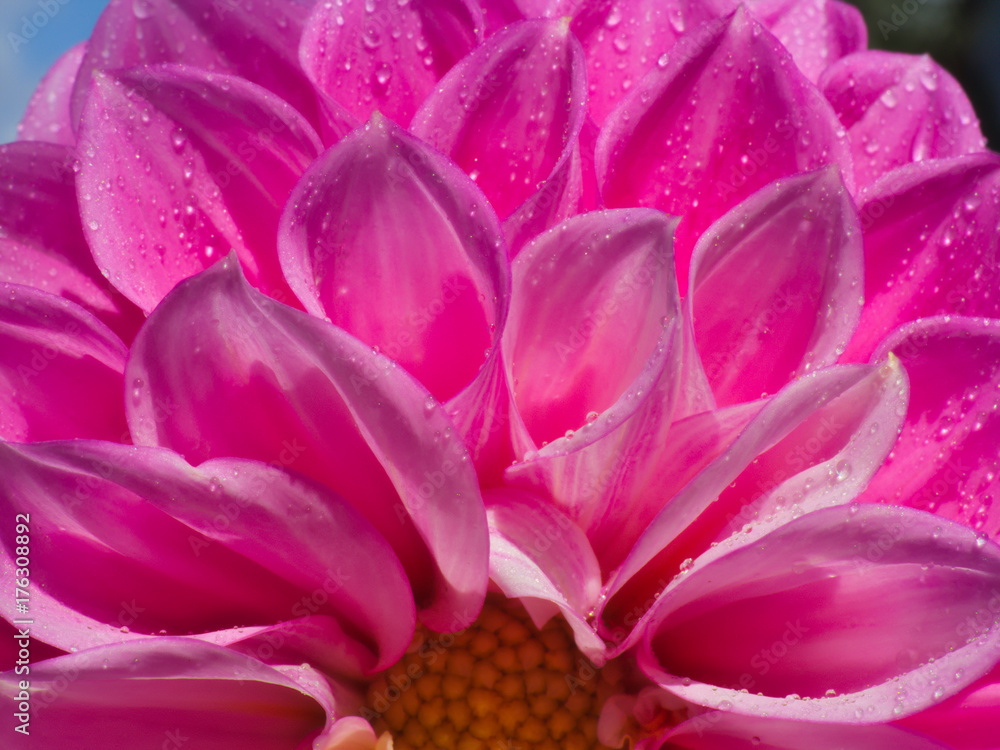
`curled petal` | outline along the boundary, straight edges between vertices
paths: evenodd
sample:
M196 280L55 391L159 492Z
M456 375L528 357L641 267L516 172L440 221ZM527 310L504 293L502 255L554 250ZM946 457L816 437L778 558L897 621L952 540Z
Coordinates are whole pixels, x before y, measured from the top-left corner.
M719 18L736 10L736 0L586 0L578 3L559 3L560 8L573 18L571 30L580 40L586 55L589 92L588 110L596 123L601 125L630 89L666 55L678 39L707 21ZM576 5L571 8L561 8L566 5Z
M1000 221L1000 156L990 153L950 159L936 160L903 166L864 191L860 212L865 244L865 304L857 331L843 358L849 361L866 360L881 340L898 325L917 318L950 313L972 316L1000 317L1000 296L995 292L1000 275L1000 234L996 229Z
M667 732L658 750L735 750L750 747L766 750L832 750L836 748L850 748L854 750L883 750L890 747L896 750L949 750L949 746L918 733L891 726L863 726L847 724L825 724L750 716L743 716L725 712L708 712L694 717Z
M441 77L482 40L483 19L479 7L465 0L416 0L406 3L384 0L364 2L359 0L316 3L306 24L299 51L302 68L314 85L344 106L359 120L367 120L376 110L396 122L407 123Z
M328 688L305 667L284 673L233 651L194 640L177 638L158 638L87 650L31 665L32 711L28 734L11 731L8 748L27 748L72 746L81 750L104 750L110 747L182 747L195 738L198 749L225 750L238 746L250 750L284 750L311 745L309 741L330 729L334 702ZM8 714L17 712L20 676L11 671L0 675L0 699Z
M97 438L116 441L128 440L128 430L124 420L123 379L127 349L114 333L87 311L69 301L30 287L0 282L0 440L37 441L77 437Z
M835 167L776 181L732 209L704 233L694 248L688 297L698 349L719 405L750 401L777 390L798 375L836 362L856 328L861 308L863 256L861 230L854 205Z
M579 195L566 199L561 190L545 192L545 185L572 156L586 115L586 85L583 52L565 21L531 20L514 24L491 37L459 62L440 82L415 115L410 130L453 160L477 182L503 221L539 191L545 193L545 204L578 201Z
M575 633L578 646L593 660L603 657L604 645L585 619L600 595L601 573L598 562L583 531L558 509L531 493L503 488L487 491L485 497L490 535L490 578L499 585L505 596L521 600L540 629L555 611L561 611Z
M47 541L31 576L43 591L32 599L32 608L46 624L43 638L62 649L75 649L152 634L210 634L216 631L239 630L239 635L208 636L219 643L247 639L242 630L290 622L284 629L271 629L270 652L288 661L306 660L337 671L342 660L324 653L358 644L365 649L363 671L385 668L399 658L409 643L414 625L412 598L403 570L389 545L350 504L326 488L283 470L245 459L214 459L194 469L169 450L86 441L3 446L1 500L9 513L29 516L33 534ZM324 649L305 650L301 643L317 625L338 637ZM13 588L15 546L5 544L4 588Z
M906 505L958 521L991 538L1000 536L1000 484L996 446L1000 437L1000 320L940 317L920 320L902 327L882 343L874 359L884 359L891 352L901 360L911 382L911 400L901 436L887 462L874 477L862 500Z
M1000 547L979 541L971 530L907 508L856 504L810 512L748 545L724 542L701 558L657 599L639 657L641 667L662 686L687 700L736 713L825 722L875 724L919 711L958 691L991 669L1000 655Z
M964 690L940 703L901 721L902 725L944 741L955 750L978 750L1000 747L1000 728L996 721L997 712L1000 708L1000 663L991 672L970 685Z
M720 453L717 445L708 445L717 456L674 495L662 500L663 508L647 526L606 588L608 599L599 612L599 632L619 643L618 649L626 649L639 636L657 592L690 567L691 561L723 540L740 539L745 545L807 511L849 503L866 485L894 444L905 413L907 394L906 376L897 359L891 359L881 366L837 366L820 370L790 383L755 414L747 404L723 416L735 427L750 414L754 416L736 439ZM726 421L713 429L723 438L727 433Z
M70 111L71 94L87 47L87 42L82 42L68 49L51 67L37 87L18 126L18 140L45 141L70 146L75 145L76 139Z
M711 223L754 191L778 178L832 164L840 166L846 187L854 190L847 136L824 97L796 68L787 51L742 6L730 17L704 24L685 37L643 78L605 122L597 143L597 179L607 206L645 205L684 217L677 234L678 274L681 287L686 288L689 261L694 242Z
M144 319L140 311L117 291L100 273L84 237L76 195L73 151L66 146L37 142L24 142L0 145L0 172L5 176L0 185L0 281L31 286L75 302L97 317L129 343Z
M810 81L815 83L826 68L846 55L865 50L867 46L867 30L863 16L857 8L836 0L751 0L748 4L753 12L791 53L797 65Z
M927 55L918 56L872 50L849 55L829 68L821 77L819 85L849 133L858 183L862 186L870 184L888 171L911 162L959 156L985 150L986 144L973 109L960 84Z
M592 212L568 220L535 239L513 263L513 305L502 347L516 410L512 426L515 452L524 460L505 471L506 481L550 498L580 525L598 547L636 498L645 457L658 449L671 420L679 383L680 357L678 297L673 275L672 235L676 220L650 208Z
M441 402L453 397L478 375L503 326L510 292L509 268L500 226L488 202L472 181L451 162L378 114L368 125L325 153L307 172L293 192L280 222L279 255L288 283L310 313L327 319L401 364Z
M181 63L218 73L239 76L273 92L320 129L325 119L320 98L298 63L298 43L315 0L256 0L251 4L228 0L216 0L209 4L198 0L110 0L92 32L72 97L73 126L80 121L95 74L161 63Z
M398 553L410 579L425 622L432 627L461 627L475 619L485 593L488 555L484 509L468 454L440 405L420 385L391 361L329 323L276 302L250 288L232 256L179 286L157 308L137 337L126 372L128 421L137 444L170 446L195 464L214 457L241 456L286 465L329 485L362 512Z
M80 130L81 169L77 185L85 231L99 266L107 270L114 285L148 313L177 282L209 266L233 248L256 286L282 300L292 299L279 267L275 242L279 214L293 186L322 147L309 124L284 101L248 81L183 66L160 66L100 75L96 78Z

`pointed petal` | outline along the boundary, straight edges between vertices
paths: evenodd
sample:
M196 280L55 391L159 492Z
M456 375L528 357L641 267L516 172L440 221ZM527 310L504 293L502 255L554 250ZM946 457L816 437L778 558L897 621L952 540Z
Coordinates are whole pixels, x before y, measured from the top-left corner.
M880 341L899 325L917 318L950 313L972 316L1000 317L1000 296L995 292L1000 272L1000 202L1000 156L990 153L914 164L896 170L864 192L860 212L865 244L865 304L857 332L844 355L845 361L867 360Z
M891 359L882 366L837 366L817 371L790 383L758 412L734 441L671 498L663 498L664 507L646 528L606 588L607 600L598 614L600 632L620 642L618 649L629 647L642 631L644 618L625 619L638 608L643 615L659 591L715 543L735 537L747 543L810 510L848 503L864 488L894 444L905 413L907 390L905 374L897 360ZM746 419L737 412L728 418Z
M735 750L750 747L766 750L833 750L837 748L849 748L853 750L884 750L891 747L895 750L950 750L947 745L923 735L893 726L863 726L844 724L824 724L750 716L742 716L724 712L711 712L694 717L666 733L661 750Z
M719 18L734 11L737 5L736 0L585 0L572 9L572 31L580 40L586 55L589 92L588 111L597 124L601 125L636 83L658 64L680 38L707 21Z
M370 670L388 667L403 654L412 637L414 622L412 599L405 575L390 546L350 504L321 485L265 464L243 459L214 459L194 469L169 450L86 441L2 447L4 475L0 500L11 514L30 515L32 533L46 541L32 569L32 580L45 590L40 602L32 598L32 608L47 625L46 639L64 650L126 639L132 634L199 634L232 627L266 626L314 614L335 618L352 639L362 641L375 656L365 666ZM5 588L13 589L15 548L6 548ZM292 642L294 633L271 640L272 652ZM323 664L322 652L302 656L312 663Z
M904 726L931 736L945 742L955 750L982 750L1000 747L1000 726L995 719L1000 708L1000 663L991 672L947 700L899 722Z
M642 492L649 455L658 451L668 430L678 389L681 352L677 294L673 275L672 234L677 221L649 208L591 212L570 219L540 236L521 253L513 264L513 305L502 347L517 414L513 426L513 445L521 461L505 471L505 482L531 490L552 501L582 527L600 552L627 522L623 517Z
M127 348L111 331L88 312L71 302L30 287L0 282L0 440L35 441L77 437L88 437L117 441L128 440L128 430L124 420L123 379Z
M508 598L539 600L556 605L575 633L578 646L592 659L602 657L605 645L585 620L600 595L601 573L597 560L583 531L558 509L531 493L504 488L487 491L484 497L490 531L490 576ZM548 618L534 620L539 629Z
M582 128L586 112L586 85L583 52L564 21L531 20L517 23L496 34L460 61L441 81L415 115L410 130L456 162L477 182L502 220L508 218L569 160ZM550 196L547 201L562 200L562 196Z
M812 84L795 67L786 50L742 7L728 18L703 25L680 41L662 62L635 86L630 94L605 122L597 145L597 174L605 203L609 206L647 205L684 217L677 234L678 277L682 288L686 288L689 261L694 242L709 225L750 194L775 179L829 164L840 166L847 189L854 190L848 139L831 108ZM723 144L740 144L740 148L725 148Z
M919 56L870 50L850 55L834 65L823 74L819 85L849 132L858 184L862 186L870 184L890 170L914 161L953 157L984 151L986 144L972 106L959 83L927 55Z
M302 683L239 653L193 640L177 638L156 638L128 644L96 648L31 665L32 713L28 736L12 731L9 748L72 747L82 750L105 750L110 747L181 747L194 738L199 749L220 750L237 747L253 750L280 750L300 746L329 726L333 699L315 678L308 690ZM16 711L20 676L8 671L0 676L0 698L8 714Z
M369 124L326 152L305 174L290 197L280 223L279 254L288 283L310 313L323 317L401 364L443 403L475 380L484 364L484 353L496 345L506 314L510 292L509 267L499 222L479 188L454 164L388 120L376 115Z
M72 112L74 124L80 121L95 73L163 63L181 63L218 73L238 76L265 88L281 98L319 129L324 118L317 93L299 66L298 47L306 20L315 0L256 0L250 5L230 0L216 0L208 6L201 0L142 0L138 6L131 0L110 0L93 30L73 93Z
M317 3L306 23L299 52L302 67L314 85L344 106L359 120L367 120L376 110L396 122L407 123L443 75L482 40L482 14L478 6L465 0L416 0L402 4L392 0L364 1L360 0L338 0L334 2Z
M0 183L0 281L32 286L77 303L110 327L127 342L131 341L144 318L140 311L109 284L98 269L83 234L76 194L73 151L65 146L38 142L25 142L0 145L0 173L4 178Z
M874 724L916 712L961 689L991 669L1000 654L1000 546L980 542L971 530L907 508L858 504L810 512L748 545L724 542L709 552L658 598L639 657L640 666L659 684L687 700L737 713L826 722Z
M392 362L329 323L273 301L248 286L233 256L178 286L153 313L137 338L126 370L128 420L136 443L174 448L194 464L215 457L240 456L286 465L327 484L360 510L387 539L404 564L427 625L460 628L474 619L485 594L488 560L488 542L483 505L468 455L441 407L428 392ZM160 404L165 401L173 406L166 415Z
M856 209L835 167L830 167L771 183L737 206L710 227L696 243L691 263L690 291L688 297L698 349L719 405L750 401L777 390L802 373L835 363L855 331L861 310L863 257L861 231Z
M866 50L868 38L864 17L857 8L835 0L752 0L748 4L752 11L790 52L798 67L811 82L816 83L821 73L833 63L847 55Z
M895 331L880 347L874 358L883 360L890 352L899 357L910 378L911 401L902 433L887 463L882 467L861 499L865 501L900 504L931 512L967 525L978 533L995 539L1000 537L1000 485L997 449L1000 435L1000 321L966 318L939 317L920 320Z
M81 42L63 53L47 72L35 91L18 126L18 140L44 141L71 146L75 145L76 139L70 111L70 98L87 46L87 42Z
M180 279L193 275L235 248L255 286L287 302L292 298L278 264L275 240L279 214L295 182L322 148L317 136L301 116L272 94L241 79L211 74L185 66L162 66L101 75L95 81L80 131L81 169L77 183L85 232L99 266L109 272L113 284L148 313Z

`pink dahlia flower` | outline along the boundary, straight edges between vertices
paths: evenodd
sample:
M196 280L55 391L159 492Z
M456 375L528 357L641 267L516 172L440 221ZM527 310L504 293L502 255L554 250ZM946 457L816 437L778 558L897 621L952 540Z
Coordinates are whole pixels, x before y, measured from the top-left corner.
M1000 748L1000 458L1000 168L959 85L929 58L870 52L859 13L835 0L557 0L553 2L438 0L112 0L88 41L68 51L38 87L15 143L0 146L0 590L6 743L25 748L312 748L316 750L589 750L595 748L955 748Z

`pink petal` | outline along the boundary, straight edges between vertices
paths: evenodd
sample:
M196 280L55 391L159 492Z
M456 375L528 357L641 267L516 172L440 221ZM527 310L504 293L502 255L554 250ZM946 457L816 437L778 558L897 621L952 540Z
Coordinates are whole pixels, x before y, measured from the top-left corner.
M973 109L960 84L927 55L919 56L870 50L850 55L829 68L822 76L819 85L849 133L859 186L869 184L888 171L908 163L928 159L955 157L984 150L986 145Z
M451 162L378 114L368 125L325 153L308 171L292 193L280 224L279 253L288 283L310 313L328 320L401 364L441 402L454 396L482 372L487 353L496 343L506 315L510 284L506 250L499 224L488 202L472 181Z
M37 441L76 437L87 437L118 441L129 440L123 405L123 375L127 349L114 333L88 312L72 302L33 288L14 284L0 283L0 440Z
M96 73L162 63L182 63L218 73L239 76L267 89L281 98L320 130L325 119L321 98L299 66L298 47L305 22L316 0L256 0L251 4L228 0L217 0L207 5L203 0L141 0L138 6L131 0L111 0L93 30L73 93L72 106L73 122L79 122Z
M279 268L275 239L280 212L294 184L322 147L314 131L291 107L263 89L246 81L182 66L160 66L98 76L80 130L81 169L77 184L86 235L99 266L108 271L113 284L148 313L180 279L193 275L234 249L247 269L253 283L267 293L291 303L292 297Z
M719 444L709 446L713 460L673 495L660 499L663 508L644 530L607 587L607 601L598 612L599 631L626 649L641 633L646 611L666 584L689 567L692 560L726 539L743 539L745 544L807 511L848 503L864 488L894 444L905 413L907 390L905 375L897 359L880 366L837 366L816 371L789 384L756 413L736 440L719 453ZM737 411L719 417L734 421L713 428L723 438L749 414ZM686 461L695 464L704 459L699 453ZM692 444L693 453L707 437ZM665 487L672 493L676 486L672 481ZM691 470L678 461L688 477ZM679 435L683 448L685 432Z
M344 106L359 120L366 120L377 110L396 122L407 123L442 76L482 40L483 18L478 6L466 0L417 0L403 4L390 0L376 3L359 0L338 0L316 4L306 24L299 52L302 67L314 85Z
M573 18L571 30L580 40L586 54L589 91L588 111L597 124L601 125L636 83L656 66L682 36L693 33L703 23L731 13L738 6L735 0L584 0L568 13Z
M604 654L604 644L585 620L599 597L601 585L601 570L584 532L558 509L536 496L526 492L504 488L488 491L485 496L490 534L490 576L508 598L520 599L540 629L553 614L561 611L575 633L578 646L593 660Z
M971 530L907 508L857 504L813 512L787 523L749 545L736 541L716 546L659 597L638 659L641 666L656 682L682 698L735 713L838 723L869 723L885 721L919 711L956 692L990 670L1000 654L1000 547L978 540Z
M574 217L536 238L513 263L513 304L502 347L516 413L513 423L513 445L521 461L505 471L505 482L534 491L553 502L586 531L601 555L611 529L621 529L626 516L640 499L647 477L643 471L662 444L670 424L677 395L682 356L679 332L678 300L673 276L672 233L677 221L649 208L593 212Z
M48 71L36 89L18 126L18 140L28 140L45 141L71 146L75 145L76 140L73 123L70 112L70 99L80 66L87 48L87 42L81 42L63 53Z
M130 394L125 401L130 427L137 444L170 446L195 464L214 457L241 456L288 466L327 484L360 510L393 547L407 571L426 624L457 628L474 620L485 593L488 553L484 511L476 480L465 449L439 404L415 381L392 362L329 323L273 301L248 286L233 256L177 287L158 307L136 338L125 376ZM163 400L174 406L167 414L157 407Z
M586 87L583 54L566 21L531 20L517 23L494 35L459 62L441 81L414 116L410 131L455 161L480 186L501 219L506 219L534 196L531 208L541 208L540 204L572 204L580 195L565 196L563 188L546 191L545 182L554 176L559 184L574 184L559 175L560 168L572 157L586 114Z
M711 223L753 192L778 178L832 164L840 166L846 186L853 191L850 154L845 132L821 94L795 67L787 51L743 7L726 19L702 25L696 32L683 38L657 67L644 77L605 122L597 144L597 177L607 206L646 205L685 217L677 232L678 276L682 288L686 288L689 260L695 240ZM722 144L739 144L739 148L726 148Z
M798 67L813 84L819 79L821 73L833 63L847 55L866 50L868 38L864 17L857 8L835 0L752 0L748 4L753 12L790 52Z
M860 212L865 238L865 304L856 334L844 355L844 360L865 360L888 333L909 320L944 313L955 313L972 316L1000 317L1000 296L996 292L1000 254L1000 235L995 231L1000 221L1000 158L994 153L912 164L896 170L864 192Z
M991 672L947 700L901 721L902 725L940 739L956 750L983 750L1000 747L1000 724L995 720L1000 709L1000 663Z
M75 159L74 152L65 146L36 142L23 142L0 146L0 244L0 281L32 286L77 303L101 320L126 341L130 342L144 319L140 311L109 284L98 269L83 234L76 195L73 167Z
M670 730L666 735L660 750L739 750L750 747L766 750L833 750L838 747L853 750L949 750L948 746L926 736L892 726L862 726L846 724L827 724L737 715L719 711L699 715Z
M898 329L880 347L874 358L883 359L892 351L906 368L911 384L911 400L903 431L887 463L878 471L862 500L900 504L932 512L967 525L979 533L995 539L1000 536L1000 481L997 477L997 447L1000 436L1000 321L968 318L937 317L921 320Z
M719 405L750 401L777 390L800 374L836 362L855 330L861 312L863 259L861 230L856 209L835 167L829 167L772 183L745 200L712 225L696 243L691 262L690 291L688 297L698 349Z
M32 593L31 611L47 627L41 637L61 648L70 649L134 638L136 634L196 634L273 624L318 615L335 621L325 629L369 648L368 671L388 667L403 654L412 637L414 622L412 598L405 576L389 545L350 504L321 485L258 462L241 459L213 459L194 469L170 451L87 441L3 446L3 503L9 513L29 515L32 534L40 540L31 581L45 591ZM5 549L4 587L10 590L11 605L2 605L6 616L13 617L14 546ZM315 665L324 663L322 651L300 655ZM293 631L271 646L295 647Z
M302 682L235 652L193 640L174 638L158 638L88 650L31 665L31 718L27 736L14 731L13 718L9 721L7 748L73 747L82 750L135 747L189 747L210 750L235 748L284 750L312 745L309 741L330 725L331 695L315 678L307 689ZM8 718L18 710L19 682L25 678L9 671L0 676L0 698Z

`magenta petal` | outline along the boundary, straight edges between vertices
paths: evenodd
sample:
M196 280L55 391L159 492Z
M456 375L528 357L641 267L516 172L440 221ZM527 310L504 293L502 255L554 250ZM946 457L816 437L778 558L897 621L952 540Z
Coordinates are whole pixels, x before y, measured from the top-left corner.
M682 353L677 293L673 275L672 235L676 220L650 208L593 212L573 217L535 239L513 262L512 310L503 342L503 353L514 402L513 445L522 460L505 471L505 481L551 499L585 530L600 553L626 521L623 517L642 499L648 479L644 470L664 441L678 394Z
M14 284L0 283L0 440L35 441L77 437L97 438L115 441L128 441L128 430L124 419L123 378L127 349L117 336L92 315L74 303L33 288Z
M642 620L633 632L635 607L652 600L666 584L715 543L734 538L747 543L807 511L848 503L865 487L894 444L905 413L907 390L905 375L897 359L880 366L838 366L826 368L791 382L756 413L746 404L719 415L719 425L705 424L722 439L750 415L754 416L736 439L720 453L718 443L706 445L713 460L671 497L661 498L662 511L648 524L607 587L607 601L598 613L601 632L628 647L641 632ZM702 449L712 432L693 440L679 433L680 445L671 447L683 474L690 476L690 465L705 459ZM706 417L692 417L688 432L706 422ZM684 444L690 444L695 453L684 462Z
M947 742L949 747L955 750L983 750L1000 747L1000 725L996 720L1000 706L1000 663L991 672L947 700L903 720L902 725Z
M753 192L778 178L830 164L840 165L847 188L853 190L850 152L845 132L823 96L795 67L787 51L743 7L729 18L700 26L697 32L683 37L605 121L597 145L597 175L607 206L647 205L684 217L677 235L678 275L682 289L687 285L687 267L694 242L711 223ZM740 144L731 149L723 144Z
M483 505L469 456L439 403L396 364L329 323L271 300L248 286L233 256L178 286L156 309L136 339L126 373L129 394L126 405L130 428L137 444L170 446L195 464L213 457L242 456L285 465L326 483L361 511L397 552L408 574L425 622L442 627L461 627L475 618L485 592L488 564L488 542Z
M138 0L111 0L93 30L73 93L72 108L74 122L79 122L95 73L116 71L142 65L181 63L217 73L239 76L267 89L280 97L319 129L324 119L320 98L299 65L298 48L305 21L313 7L315 0L255 0L250 4L235 0L215 0L207 4L202 0Z
M131 341L144 318L139 310L107 282L98 269L83 234L76 196L73 151L65 146L38 142L22 142L0 146L0 249L0 281L31 286L75 302L85 308L113 330L127 342Z
M87 42L82 42L68 49L51 67L37 87L18 126L18 140L46 141L71 146L76 145L75 129L70 112L70 101L75 81L87 48Z
M589 92L588 110L596 123L600 126L634 85L659 62L682 36L692 33L702 23L731 13L737 6L736 0L585 0L573 5L571 31L580 39L586 55Z
M739 715L719 711L699 715L668 731L659 750L743 750L748 747L763 750L832 750L846 748L853 750L949 750L949 746L923 735L897 727L876 725L827 724Z
M751 0L748 4L753 12L791 53L798 67L810 81L815 83L826 68L846 55L865 50L867 46L868 36L864 18L857 8L835 0Z
M188 747L210 750L283 750L310 746L310 740L329 726L333 705L329 690L319 679L296 679L241 654L194 640L177 638L158 638L87 650L31 665L30 679L32 716L27 737L9 727L6 748L46 748L71 747L81 750L142 747ZM0 675L0 700L8 716L17 711L19 682L26 678L11 671Z
M407 123L441 77L478 44L483 35L483 17L478 5L464 0L415 0L401 4L392 0L337 0L333 2L317 2L306 24L299 52L302 67L314 85L344 106L359 120L367 120L376 109L391 120Z
M861 231L855 207L835 167L830 167L772 183L729 211L703 234L695 246L691 262L689 302L698 350L719 405L750 401L777 390L802 373L835 363L853 334L861 313L863 256Z
M510 216L536 192L545 190L545 184L572 155L586 115L586 86L583 53L578 41L570 34L567 21L530 20L511 25L471 52L446 75L414 116L411 131L451 158L477 182L502 220ZM545 205L566 199L556 189Z
M962 689L992 668L1000 653L1000 547L977 539L973 531L912 509L860 504L811 512L778 528L751 544L722 543L701 558L657 599L638 663L657 683L686 700L737 713L826 722L875 723L915 713Z
M504 488L487 491L485 498L490 535L490 576L508 598L517 598L525 605L539 629L557 610L563 614L573 630L579 647L592 659L603 657L604 646L586 620L600 594L601 570L584 532L559 510L539 497L526 492Z
M262 88L233 77L211 74L185 66L160 66L97 77L80 130L81 169L77 185L85 231L99 266L107 270L114 285L148 313L179 280L197 273L234 248L253 283L267 293L291 303L292 298L279 267L275 239L280 212L294 184L322 148L316 133L290 106Z
M900 324L921 317L952 313L971 316L1000 317L1000 296L996 292L1000 261L1000 157L992 152L964 157L911 164L894 171L864 192L860 212L865 244L865 304L857 332L844 355L845 360L866 360L881 340Z
M450 161L378 114L369 124L326 152L307 172L292 193L281 220L278 243L282 267L290 285L309 313L329 319L336 325L400 363L442 403L454 396L477 376L503 328L510 291L509 269L501 228L488 202L472 181Z
M986 145L973 109L960 84L929 57L870 50L848 56L823 73L819 85L849 132L858 184L868 185L887 171L911 162L939 158L955 157L984 150Z
M414 623L412 596L404 573L390 546L350 504L321 485L265 464L243 459L212 459L194 470L171 451L86 441L3 447L2 501L11 514L29 514L33 533L44 539L32 577L44 590L40 602L32 599L32 608L47 625L46 639L64 649L123 640L138 634L198 634L240 627L266 626L318 614L341 624L326 630L363 643L375 656L364 665L369 670L386 667L399 658L411 640ZM293 628L270 650L289 649L296 634ZM326 665L321 652L299 655L312 663ZM15 557L13 545L4 551L9 564ZM3 583L12 588L12 566Z
M910 323L892 334L878 349L874 359L885 358L890 351L900 358L911 382L911 399L903 431L890 458L873 479L862 500L900 504L931 512L968 525L983 536L1000 537L1000 480L997 476L997 448L1000 438L1000 321L968 318L937 317Z

